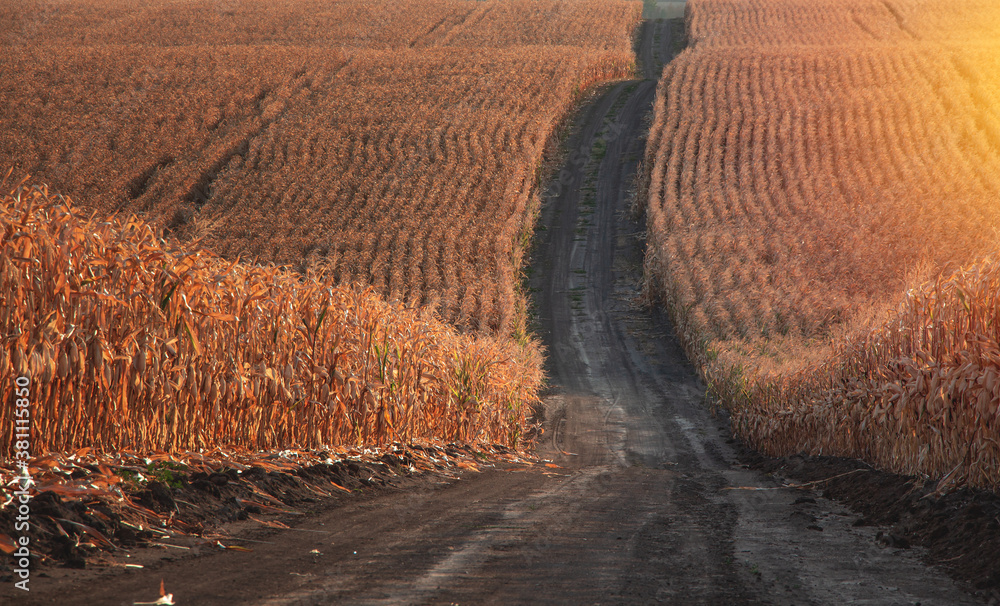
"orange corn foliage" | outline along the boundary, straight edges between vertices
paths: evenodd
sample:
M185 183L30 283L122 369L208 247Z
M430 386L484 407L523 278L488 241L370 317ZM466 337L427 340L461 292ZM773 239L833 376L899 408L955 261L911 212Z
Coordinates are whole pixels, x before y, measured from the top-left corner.
M640 17L641 3L605 0L510 0L479 2L460 0L235 2L86 0L49 11L46 3L0 3L0 17L14 24L0 60L0 94L6 110L0 117L0 163L104 212L133 212L184 241L199 241L228 259L254 259L331 273L339 282L371 285L386 298L435 309L443 318L463 328L499 335L524 334L524 305L516 281L537 205L536 172L554 130L585 87L630 74L634 64L630 37Z
M687 26L692 44L701 47L774 47L786 50L794 46L850 47L871 46L885 48L887 43L897 47L903 45L926 46L936 43L954 43L961 46L983 43L994 45L1000 30L1000 14L995 3L990 0L847 0L690 0Z
M757 449L774 454L804 451L860 458L900 473L947 477L949 482L994 488L1000 486L1000 260L989 258L946 277L941 277L907 293L894 317L873 331L840 342L836 354L820 366L780 377L770 377L744 384L721 381L734 408L734 425Z
M641 3L627 0L362 0L291 0L280 2L261 0L142 0L77 0L56 10L48 0L1 0L0 21L10 25L1 41L7 45L68 46L83 47L137 45L148 47L182 47L266 45L269 50L278 47L318 47L344 49L402 49L435 46L457 46L469 48L491 48L542 45L627 51L631 49L630 35L641 16Z
M0 374L0 399L12 404L16 376L31 377L32 451L66 451L89 445L102 452L128 448L143 451L224 447L262 449L348 444L375 444L424 438L517 444L542 380L538 350L495 338L461 335L423 312L388 304L372 292L301 277L284 269L231 263L200 249L186 252L167 246L146 223L133 217L102 221L79 214L65 198L48 195L46 188L20 186L0 199ZM13 425L14 406L0 406L0 423L6 436ZM3 440L0 457L11 456L12 440Z
M563 48L535 47L530 51L437 49L421 51L374 52L355 57L322 87L322 94L305 90L291 95L317 95L307 106L284 113L248 144L242 157L229 163L214 180L199 214L214 224L203 242L230 259L238 255L289 263L314 264L340 281L370 284L389 297L439 310L444 318L462 327L503 335L524 331L516 290L524 237L532 228L537 199L533 187L546 143L579 89L616 74L608 63L593 64L594 56ZM496 106L498 91L518 105L505 109Z
M829 0L694 0L688 4L690 48L665 68L646 154L649 234L646 270L651 293L667 302L693 358L734 413L736 426L747 440L772 454L806 451L860 457L895 470L963 478L973 484L996 486L997 400L970 386L986 377L977 370L940 370L971 355L960 319L927 331L954 336L905 344L876 319L909 291L931 293L955 267L970 267L996 249L1000 218L1000 126L1000 7L985 1ZM934 406L940 390L920 391L895 369L904 358L914 360L916 371L947 374L950 393L944 418L906 412ZM992 300L985 292L959 300L964 288L942 291L937 304L970 310L977 318L989 316ZM913 296L886 326L939 326ZM882 390L911 393L895 424L887 424ZM995 264L986 262L973 272L991 272ZM918 350L937 362L925 364Z

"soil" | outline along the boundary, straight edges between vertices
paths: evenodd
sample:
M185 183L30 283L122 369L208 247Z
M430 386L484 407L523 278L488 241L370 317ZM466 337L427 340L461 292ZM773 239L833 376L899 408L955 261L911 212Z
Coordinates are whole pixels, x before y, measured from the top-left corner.
M240 519L218 524L232 550L198 538L184 546L121 549L83 571L52 567L35 572L29 596L0 584L0 602L23 604L129 604L156 601L161 580L177 604L608 604L961 604L1000 603L996 589L996 495L967 493L921 498L935 487L865 469L857 462L805 458L769 459L743 449L731 435L724 413L713 414L695 370L687 361L664 312L643 306L640 295L643 224L631 214L632 188L660 68L682 44L683 26L679 21L651 21L644 28L640 48L645 78L614 84L583 108L565 144L563 168L552 178L542 210L531 279L540 335L547 348L551 388L540 411L545 430L537 444L537 464L497 463L461 473L434 471L414 478L397 472L385 485L300 504L300 515L273 513L288 529L265 528ZM150 507L165 498L150 488ZM140 563L144 568L124 568L124 561Z
M414 444L383 449L352 450L345 453L289 451L232 457L195 455L170 457L166 463L151 463L142 482L126 475L136 469L134 457L100 458L98 465L60 456L58 464L62 474L36 474L33 478L41 490L29 503L32 526L30 553L45 578L63 576L50 567L97 570L139 565L134 549L152 546L195 551L229 548L253 540L242 533L257 528L286 528L283 520L330 507L359 493L401 489L414 485L451 479L466 469L523 467L538 463L502 445L487 446ZM16 511L9 507L0 511L0 529L14 529ZM10 561L0 559L0 582L18 581ZM101 489L102 472L110 471L124 479L115 484L117 490ZM88 489L88 494L73 494L81 488ZM148 549L139 559L149 559Z
M798 484L808 484L823 497L846 505L859 516L853 523L854 527L870 526L878 528L875 539L886 547L906 549L921 547L924 561L938 565L953 577L968 582L990 603L1000 603L1000 566L996 560L1000 550L1000 497L994 492L964 488L943 494L939 490L937 481L879 471L857 460L832 457L810 457L800 455L775 459L746 450L740 457L751 468L789 479Z

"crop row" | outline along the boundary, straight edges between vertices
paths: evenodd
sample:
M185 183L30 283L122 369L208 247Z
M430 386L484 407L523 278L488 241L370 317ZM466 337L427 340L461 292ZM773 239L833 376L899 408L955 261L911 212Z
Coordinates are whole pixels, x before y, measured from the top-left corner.
M248 450L345 444L376 444L425 438L518 444L542 379L537 351L506 340L460 335L426 313L390 305L370 291L308 279L279 268L231 263L203 250L178 250L161 241L150 226L133 217L103 222L79 213L62 197L49 195L46 189L21 185L3 195L0 206L0 329L5 336L0 345L0 398L13 403L16 376L31 378L32 447L39 452L72 450L86 446L102 451L136 449L141 451L186 450L218 446ZM12 427L14 406L0 407L0 422ZM0 456L10 456L8 439Z
M921 0L809 0L701 0L690 3L687 25L691 46L706 47L768 47L788 49L792 47L841 46L852 48L890 44L898 46L925 46L930 43L963 46L973 43L993 43L1000 26L1000 7L990 0L956 0L952 2L926 2Z
M838 343L837 351L821 364L792 374L745 383L726 395L734 405L734 425L759 451L777 454L802 451L860 458L899 473L940 478L942 488L965 484L994 488L1000 485L1000 300L1000 263L993 255L948 275L942 275L909 291L891 317L875 329ZM735 387L723 380L718 384Z

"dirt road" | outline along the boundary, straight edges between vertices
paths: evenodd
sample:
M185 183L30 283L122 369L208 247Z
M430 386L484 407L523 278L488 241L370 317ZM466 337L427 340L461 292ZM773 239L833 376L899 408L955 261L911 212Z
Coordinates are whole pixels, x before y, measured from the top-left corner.
M675 21L647 25L641 51L647 79L616 84L586 106L568 140L566 163L555 179L545 205L532 278L541 334L549 350L552 391L545 402L547 432L539 454L562 466L548 471L487 471L434 485L352 499L253 545L253 553L225 552L162 563L137 571L46 591L45 578L38 579L29 603L131 604L135 600L154 600L161 577L180 605L429 604L609 603L736 604L977 604L942 574L923 566L909 551L881 547L874 539L877 528L851 526L856 517L810 492L781 487L775 480L739 466L724 420L713 418L703 404L704 390L674 339L666 316L637 306L642 226L629 218L629 189L643 149L644 118L653 100L656 75L682 30ZM66 603L69 593L85 599Z

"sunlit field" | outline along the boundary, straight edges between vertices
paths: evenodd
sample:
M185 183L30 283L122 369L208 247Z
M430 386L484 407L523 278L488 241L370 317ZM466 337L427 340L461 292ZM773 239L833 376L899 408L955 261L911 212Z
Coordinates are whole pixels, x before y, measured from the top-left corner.
M923 473L990 487L1000 483L1000 404L996 251L1000 210L1000 8L988 2L847 1L689 1L690 48L663 71L647 153L649 243L647 269L650 293L670 306L690 353L733 417L737 430L753 445L773 455L802 451L859 457L895 471Z

